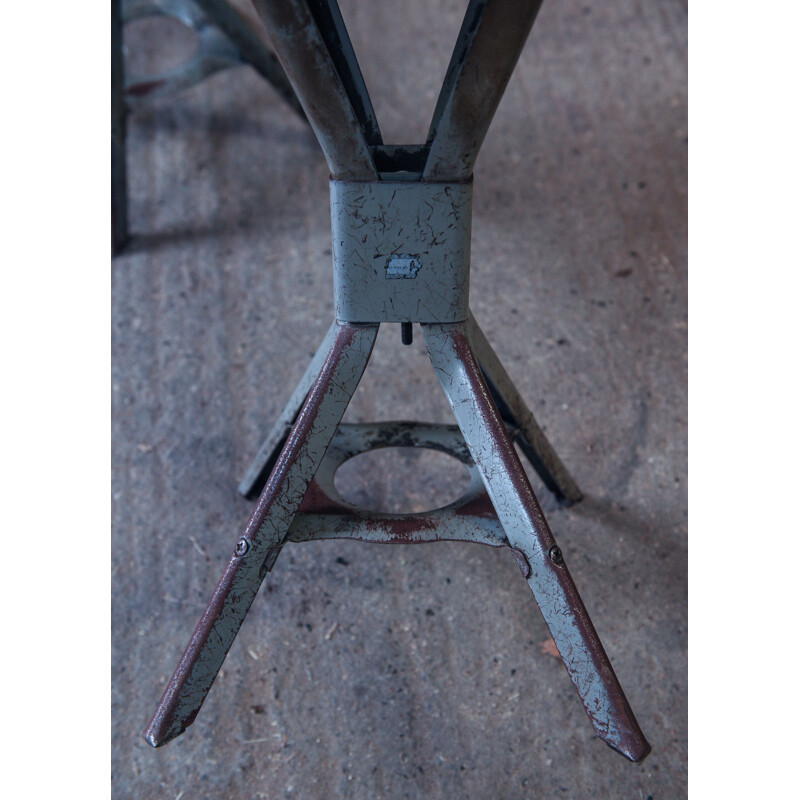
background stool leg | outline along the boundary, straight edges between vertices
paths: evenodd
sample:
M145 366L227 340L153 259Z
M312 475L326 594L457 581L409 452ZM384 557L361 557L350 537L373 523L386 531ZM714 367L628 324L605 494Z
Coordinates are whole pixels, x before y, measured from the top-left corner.
M254 511L204 612L145 732L145 738L153 746L163 745L183 732L194 720L214 681L265 576L277 559L295 515L335 433L367 364L377 335L378 325L355 325L340 323L325 361Z
M527 561L527 581L598 737L634 762L642 760L651 750L635 718L581 599L525 474L503 421L491 397L469 342L467 322L452 324L426 324L422 326L431 361L511 545L522 553Z
M118 254L127 242L129 237L128 226L126 161L126 110L124 96L124 70L122 30L121 0L112 0L111 7L111 177L111 231L112 255Z
M307 121L302 108L278 60L263 43L247 21L236 8L223 0L194 0L214 24L228 37L237 49L243 61L250 64L259 74L269 82L278 94L303 120Z
M582 499L582 493L543 432L472 315L469 320L470 339L478 362L503 419L515 429L514 438L533 466L545 485L562 505L570 505Z
M322 343L316 352L283 410L259 449L258 453L247 469L238 486L239 493L249 499L255 499L261 492L269 476L273 466L287 438L309 392L318 376L328 354L337 332L338 323L333 322Z

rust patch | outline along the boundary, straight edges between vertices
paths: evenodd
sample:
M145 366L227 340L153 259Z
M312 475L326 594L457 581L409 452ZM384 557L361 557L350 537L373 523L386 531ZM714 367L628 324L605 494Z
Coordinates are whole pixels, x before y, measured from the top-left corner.
M522 551L517 548L509 547L521 571L523 576L526 580L530 577L531 569L529 562Z
M166 84L166 80L162 79L156 79L158 80L142 81L132 84L125 88L125 95L136 97L142 97L147 95Z
M315 478L310 484L298 510L298 514L341 514L346 515L350 513L348 509L329 496L320 486Z
M424 531L434 531L437 527L436 522L428 517L413 515L403 516L367 521L366 525L368 529L383 533L388 537L386 543L399 543L403 544L420 543L431 540L430 536L422 538L419 534Z
M468 516L487 519L491 519L496 518L496 513L493 505L487 493L483 490L479 495L463 504L458 506L459 513Z

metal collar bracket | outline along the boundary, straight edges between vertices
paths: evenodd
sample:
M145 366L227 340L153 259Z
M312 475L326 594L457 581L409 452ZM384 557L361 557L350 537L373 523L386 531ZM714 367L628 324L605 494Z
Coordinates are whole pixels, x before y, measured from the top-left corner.
M458 322L467 319L469 311L468 299L472 197L472 182L434 183L399 181L350 182L331 180L330 185L335 317L341 321L358 322Z

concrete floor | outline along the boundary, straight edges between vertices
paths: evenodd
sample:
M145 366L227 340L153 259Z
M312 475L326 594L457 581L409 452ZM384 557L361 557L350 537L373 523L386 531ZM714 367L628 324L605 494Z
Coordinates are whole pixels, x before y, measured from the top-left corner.
M196 722L176 741L153 751L140 735L248 516L250 504L236 494L236 484L325 333L332 315L327 169L313 135L249 68L232 70L137 113L129 121L130 247L113 264L112 786L114 798L616 798L669 800L687 795L686 2L545 2L485 143L476 168L471 306L499 355L587 497L571 510L559 510L536 478L531 479L596 626L654 752L642 765L632 765L597 740L510 553L457 543L388 548L345 541L287 546L264 585ZM362 3L341 3L387 141L422 141L463 12L464 2ZM413 347L402 347L397 326L386 326L346 419L453 421L417 334ZM458 490L461 474L442 460L373 459L348 466L343 488L366 502L413 509ZM127 29L130 61L147 67L185 44L175 27Z

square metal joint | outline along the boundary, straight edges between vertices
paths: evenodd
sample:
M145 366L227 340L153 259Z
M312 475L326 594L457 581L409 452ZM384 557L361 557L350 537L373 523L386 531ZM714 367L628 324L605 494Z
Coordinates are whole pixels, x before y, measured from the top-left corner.
M335 315L338 320L352 322L408 322L431 323L459 322L467 319L469 311L468 301L472 204L472 183L441 183L414 181L351 182L330 180Z

